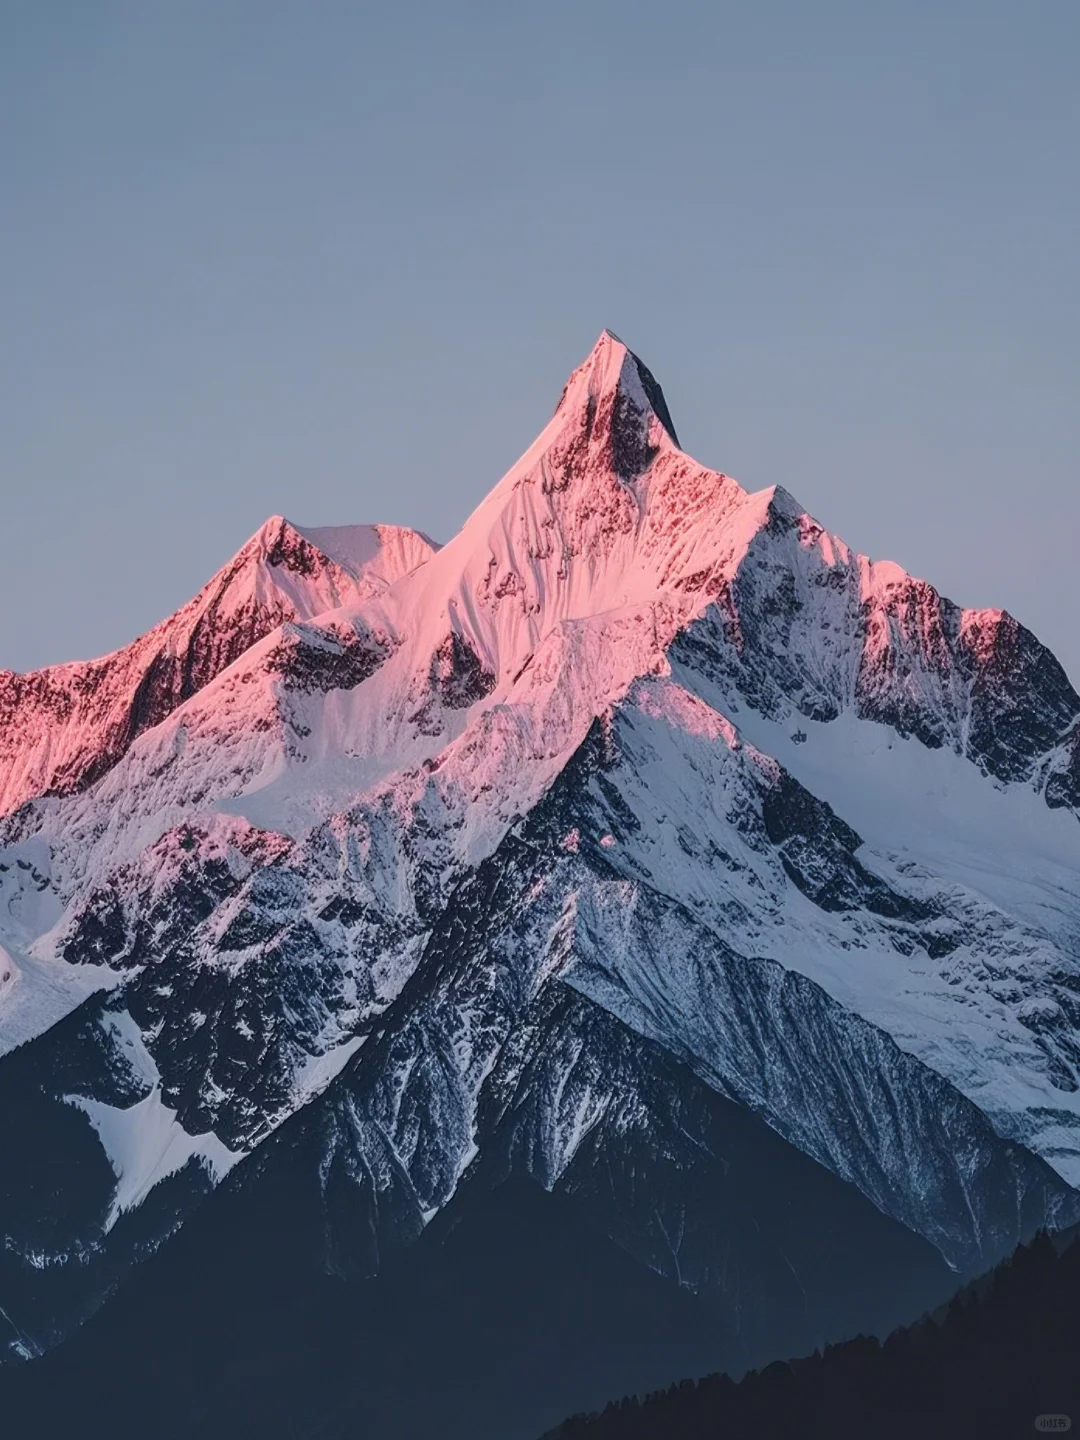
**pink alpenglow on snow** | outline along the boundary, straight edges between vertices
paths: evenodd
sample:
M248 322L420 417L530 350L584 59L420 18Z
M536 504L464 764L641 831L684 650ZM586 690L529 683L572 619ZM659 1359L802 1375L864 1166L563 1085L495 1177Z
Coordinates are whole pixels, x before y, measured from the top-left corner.
M1080 1074L1062 974L1080 979L1073 942L1080 931L1080 700L1050 653L1003 611L964 611L896 566L857 555L779 487L753 492L684 453L654 376L608 331L570 378L546 427L443 548L395 526L302 529L276 517L178 614L116 654L0 682L0 1052L33 1037L86 997L141 975L153 936L155 1018L138 1027L147 1087L130 1124L96 1102L83 1107L115 1161L140 1178L117 1193L116 1215L193 1155L214 1179L335 1078L409 980L455 890L510 842L550 834L552 872L537 888L523 992L556 973L652 1042L669 1045L728 1094L734 1041L709 993L701 936L806 981L985 1110L1000 1135L1018 1138L1063 1174L1080 1180ZM265 1036L257 1013L182 1004L171 971L229 980L271 964L270 997L319 970L316 992L296 994ZM873 1183L800 1100L765 1073L746 1089L758 1114L848 1180ZM461 1149L445 1160L450 1189L471 1161L483 1036L453 1045ZM183 1092L199 1108L186 1139L161 1070L172 1029L206 1038L206 1066ZM232 1107L222 1057L250 1042L267 1097ZM666 908L659 949L636 928L657 896ZM560 1164L585 1133L581 1112ZM534 818L560 804L548 832Z

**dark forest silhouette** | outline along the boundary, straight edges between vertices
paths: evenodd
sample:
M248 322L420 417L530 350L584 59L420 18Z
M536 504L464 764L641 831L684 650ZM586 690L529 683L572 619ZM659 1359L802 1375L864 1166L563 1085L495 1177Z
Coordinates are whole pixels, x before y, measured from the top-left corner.
M1042 1234L985 1278L962 1290L942 1312L893 1333L884 1343L862 1336L800 1360L775 1363L737 1383L724 1375L686 1382L650 1396L614 1402L598 1415L572 1417L544 1440L784 1440L992 1440L1064 1432L1063 1415L1080 1431L1080 1238L1075 1231L1055 1241Z

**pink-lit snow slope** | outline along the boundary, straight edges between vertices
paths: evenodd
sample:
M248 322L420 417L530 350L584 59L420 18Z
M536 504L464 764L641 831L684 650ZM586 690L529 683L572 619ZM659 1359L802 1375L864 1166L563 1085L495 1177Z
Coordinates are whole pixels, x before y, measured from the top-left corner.
M285 621L306 619L346 603L373 596L430 557L436 547L419 533L393 526L345 526L303 530L274 515L191 601L140 639L100 659L68 663L25 674L0 671L0 814L8 813L32 797L82 791L112 767L139 734L154 727L252 645Z

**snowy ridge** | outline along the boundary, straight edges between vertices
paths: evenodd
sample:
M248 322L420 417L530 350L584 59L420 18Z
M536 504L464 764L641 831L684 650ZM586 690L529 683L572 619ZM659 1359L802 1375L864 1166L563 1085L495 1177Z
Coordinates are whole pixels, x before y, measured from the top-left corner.
M1027 918L1016 902L1018 893L1032 902L1038 880L1024 884L1024 844L1004 849L998 863L1009 882L994 896L993 871L963 881L890 852L877 852L772 758L745 741L730 721L669 680L641 682L611 719L608 743L612 758L602 778L589 786L592 831L607 835L606 864L685 908L721 942L809 977L849 1010L864 1017L975 1101L1000 1129L1046 1157L1072 1183L1080 1182L1080 1054L1070 1019L1076 1003L1073 932L1077 901L1057 916L1069 929L1050 934L1046 904ZM921 748L892 734L895 748L909 753L908 785L958 762L944 754L919 767ZM1044 831L1060 830L1061 855L1080 867L1080 837L1071 818L1059 825L1042 809ZM691 998L677 1002L673 966L667 972L665 1001L699 1024L710 1011ZM1038 797L1021 793L999 798L998 814L1019 816L1036 808ZM787 746L793 766L813 741Z
M23 675L0 671L0 814L10 811L31 797L84 789L117 762L136 736L160 723L177 705L203 687L247 648L286 620L304 619L380 591L435 553L433 543L416 533L392 527L350 526L300 532L281 516L273 516L187 606L131 645L98 660L61 665Z

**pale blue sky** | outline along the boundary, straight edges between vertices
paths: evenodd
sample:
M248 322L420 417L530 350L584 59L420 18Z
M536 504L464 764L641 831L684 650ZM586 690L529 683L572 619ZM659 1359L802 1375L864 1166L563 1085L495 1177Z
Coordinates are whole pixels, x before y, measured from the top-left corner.
M314 0L0 0L0 666L23 668L114 648L183 602L273 511L305 524L398 520L446 538L546 421L567 373L608 325L641 354L663 384L684 446L754 489L780 482L855 547L902 562L965 604L1008 606L1054 648L1080 681L1074 578L1078 551L1080 6L1076 0L746 0L742 3L361 4Z

